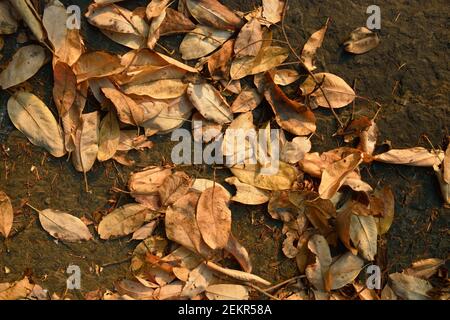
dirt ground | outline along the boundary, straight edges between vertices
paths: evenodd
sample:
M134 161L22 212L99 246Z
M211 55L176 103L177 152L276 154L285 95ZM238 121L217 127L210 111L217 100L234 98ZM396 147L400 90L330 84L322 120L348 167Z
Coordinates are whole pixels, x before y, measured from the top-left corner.
M422 135L427 136L435 147L442 147L444 137L449 134L449 71L446 53L449 40L447 0L415 1L384 0L380 5L382 14L379 47L369 53L358 56L349 55L342 50L341 44L353 29L365 25L367 17L366 9L373 1L357 1L291 0L286 21L289 37L294 47L299 51L310 34L322 26L328 16L332 19L323 47L318 53L318 69L339 75L351 84L355 79L357 93L366 99L357 99L355 115L372 117L377 111L376 101L383 106L376 120L381 132L379 142L388 141L396 148L419 146L431 147ZM156 146L147 152L132 154L137 161L135 168L125 168L110 161L96 164L87 177L93 193L84 192L83 175L74 170L70 161L49 157L40 149L33 146L17 131L13 129L5 111L8 93L0 91L0 188L12 198L15 211L15 222L11 238L0 245L0 282L18 280L24 273L32 274L35 281L51 292L64 293L67 278L66 269L69 264L80 265L82 272L82 290L71 294L81 298L86 292L97 289L113 289L113 282L128 275L129 256L138 243L125 238L109 241L97 240L85 244L67 244L53 240L41 227L36 214L22 204L26 199L35 207L42 209L50 207L93 219L106 210L115 202L120 205L133 201L125 195L112 191L112 186L125 190L128 173L142 167L160 164L169 159L172 143L169 136L151 137ZM415 260L428 257L447 258L449 248L448 209L444 209L437 182L432 169L377 164L362 170L365 179L373 186L388 185L395 191L396 215L391 231L380 241L381 259L391 273L400 270ZM275 282L294 276L297 268L292 261L284 257L281 248L283 238L279 224L271 219L265 206L241 206L233 203L233 233L249 249L255 273ZM337 128L336 122L328 110L314 110L318 121L318 134L312 138L313 151L324 151L341 145L342 141L331 137ZM83 19L82 31L88 50L105 50L123 53L126 49L113 43ZM39 71L38 75L23 85L44 100L49 106L54 107L51 95L51 67L49 63ZM5 65L19 46L15 36L6 36L0 67ZM222 0L223 3L236 10L247 11L256 8L257 0ZM210 178L213 170L205 166L182 168L193 176ZM168 49L176 49L182 36L161 41ZM62 1L65 5L79 4L84 12L90 0ZM338 110L339 115L344 121L350 116L351 107ZM148 1L125 1L122 5L133 8L138 4L145 5ZM225 170L217 172L219 180L231 174ZM88 99L88 109L97 105L93 99ZM6 266L11 272L5 273Z

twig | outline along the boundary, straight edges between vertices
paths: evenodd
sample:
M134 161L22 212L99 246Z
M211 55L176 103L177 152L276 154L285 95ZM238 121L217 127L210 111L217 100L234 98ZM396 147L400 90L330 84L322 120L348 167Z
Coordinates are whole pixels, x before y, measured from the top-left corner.
M304 275L300 275L302 276L296 276L292 278L286 280L280 283L265 289L266 292L269 292L277 289L283 286L299 279L307 277Z
M128 257L128 258L117 261L112 262L103 264L103 265L100 266L103 267L103 268L115 265L121 264L129 261L130 259L131 261L131 257Z
M264 290L253 284L248 282L246 282L245 285L250 287L264 295L265 295L270 298L274 300L280 300L280 299L272 295Z

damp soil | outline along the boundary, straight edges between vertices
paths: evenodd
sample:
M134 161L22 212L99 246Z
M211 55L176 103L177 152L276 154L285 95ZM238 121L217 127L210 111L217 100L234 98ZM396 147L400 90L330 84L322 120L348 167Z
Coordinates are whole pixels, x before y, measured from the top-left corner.
M324 44L317 56L319 70L337 74L350 83L356 82L356 92L364 99L358 99L355 105L355 115L373 117L379 108L374 101L383 106L376 119L381 133L378 141L389 143L396 148L419 146L430 147L424 135L437 147L441 147L448 133L449 115L449 72L447 55L449 35L447 5L446 0L406 1L385 0L381 5L381 45L374 50L361 56L349 55L342 50L341 43L353 29L365 25L367 17L366 10L372 1L357 1L291 0L285 23L292 46L299 51L311 33L321 27L329 16L332 20ZM82 273L82 289L68 293L76 298L82 298L88 291L112 289L114 281L129 276L129 257L139 241L129 241L130 237L106 241L98 239L80 244L66 243L54 240L41 228L37 214L23 204L27 202L40 209L53 208L96 221L112 207L132 202L127 195L113 190L125 189L129 173L147 166L169 163L172 146L170 135L151 137L155 144L151 150L131 153L136 162L134 167L124 167L111 161L96 164L87 175L91 192L85 193L83 175L75 171L70 161L51 157L41 149L31 145L23 135L12 127L6 112L7 92L0 90L0 188L11 197L15 211L15 220L11 238L0 242L0 282L16 280L27 274L51 293L62 294L66 289L67 267L72 264L80 266ZM447 258L449 246L448 209L444 208L435 176L431 169L379 164L374 164L361 170L365 178L373 187L388 185L394 190L396 201L395 220L389 233L380 240L380 252L378 261L388 273L401 270L415 260L430 257ZM269 217L266 206L243 206L233 203L233 232L249 251L255 273L277 283L297 274L295 263L284 256L281 250L283 238L280 224ZM318 132L312 139L313 151L325 151L342 145L342 140L332 137L338 125L328 110L314 110L318 121ZM47 63L35 77L22 85L42 99L55 111L51 96L52 78L51 66ZM88 50L104 50L123 54L127 49L112 42L83 20L82 31ZM4 67L14 53L22 44L17 43L17 35L3 37L5 44L1 53L0 68ZM222 0L223 3L236 10L249 11L257 6L257 0ZM213 168L203 165L179 168L196 177L213 178ZM182 37L173 37L160 42L168 50L176 50ZM89 0L62 1L65 5L78 4L85 13ZM351 116L351 107L337 110L340 118L345 121ZM232 173L226 170L216 170L216 177L219 182ZM133 8L148 1L123 1L124 6ZM87 111L98 107L94 99L88 99ZM288 94L295 94L295 88L288 88ZM20 31L30 35L23 26ZM279 31L274 34L281 39Z

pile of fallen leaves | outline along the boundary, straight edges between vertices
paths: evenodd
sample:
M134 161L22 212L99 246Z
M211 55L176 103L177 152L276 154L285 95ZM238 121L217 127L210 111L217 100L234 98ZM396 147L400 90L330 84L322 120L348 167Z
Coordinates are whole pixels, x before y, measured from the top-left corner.
M380 290L368 289L364 283L364 267L376 260L379 238L389 230L394 218L394 195L387 186L374 189L361 178L360 169L374 161L415 166L434 167L445 201L449 205L450 150L428 150L424 148L394 149L375 155L378 131L375 119L361 117L343 124L333 110L351 105L357 97L353 89L340 76L318 71L314 63L316 51L321 47L329 22L311 36L300 53L293 50L283 26L288 0L262 0L262 6L249 13L234 12L216 0L179 0L177 9L167 0L151 0L147 6L129 10L115 4L118 0L95 0L85 14L86 20L112 40L131 49L126 54L118 55L103 51L87 51L78 28L68 28L69 14L58 0L49 1L41 16L30 0L4 1L0 2L0 34L15 34L20 18L31 30L38 43L20 47L0 75L0 87L12 94L6 106L11 121L33 144L44 148L55 157L69 156L76 170L87 173L97 161L113 160L123 165L131 165L126 152L152 147L150 136L169 133L192 119L193 127L200 122L204 133L193 138L205 144L219 143L224 156L234 156L232 129L247 131L261 129L269 136L273 128L281 128L278 170L274 175L264 172L272 150L272 140L257 150L247 138L245 145L257 159L257 164L243 161L229 165L232 175L224 181L236 188L234 196L216 181L192 178L174 165L152 166L130 175L128 191L136 201L114 209L96 225L96 234L104 240L132 235L132 239L142 241L133 252L131 263L132 280L122 280L115 283L116 292L106 292L101 299L247 299L253 293L265 295L273 299L447 299L445 261L438 259L420 260L402 272L390 274ZM267 204L270 216L283 222L283 253L297 263L299 276L275 285L253 273L248 252L232 233L231 201L249 205ZM38 210L27 204L38 212L41 225L54 238L64 241L89 241L93 239L91 224L67 213L52 209ZM316 132L315 108L328 108L341 126L337 133L348 145L321 153L313 152L310 138ZM53 97L57 115L40 98L18 86L32 77L51 58L54 76ZM42 288L26 277L16 283L0 283L0 299L48 298ZM356 28L344 44L346 51L361 55L380 44L377 34L365 28ZM0 234L8 238L13 222L13 211L8 195L0 192ZM179 50L184 63L154 49L164 49L158 42L160 37L184 34ZM255 123L252 110L265 107L263 100L267 101L274 116L274 122ZM294 84L304 75L308 76L298 87L298 96L292 101L280 87ZM100 106L98 111L84 112L88 94L94 95ZM242 270L226 268L222 262L225 257L234 257ZM274 24L280 25L286 41L271 39ZM153 234L158 224L163 224L166 237ZM441 285L433 288L430 277L435 277ZM282 66L298 65L302 72ZM296 62L286 62L290 55Z

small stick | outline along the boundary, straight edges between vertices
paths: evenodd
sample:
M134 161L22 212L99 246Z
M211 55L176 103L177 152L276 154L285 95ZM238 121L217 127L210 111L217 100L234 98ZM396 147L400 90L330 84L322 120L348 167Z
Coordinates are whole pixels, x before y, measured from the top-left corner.
M299 279L307 277L304 275L300 275L302 276L296 276L292 278L286 280L280 283L270 287L264 290L267 292L269 292L279 288L287 284Z
M266 295L268 297L274 300L280 300L280 299L274 296L262 289L255 285L251 283L247 282L245 285L254 289L262 294Z

